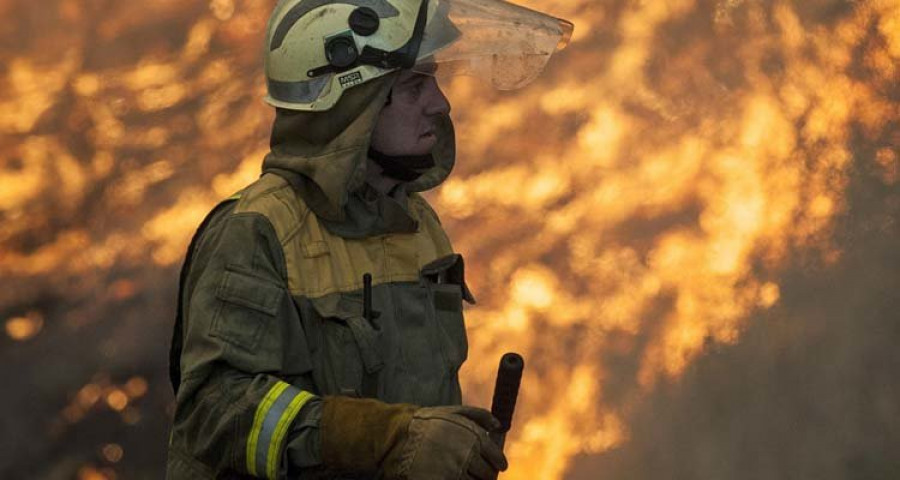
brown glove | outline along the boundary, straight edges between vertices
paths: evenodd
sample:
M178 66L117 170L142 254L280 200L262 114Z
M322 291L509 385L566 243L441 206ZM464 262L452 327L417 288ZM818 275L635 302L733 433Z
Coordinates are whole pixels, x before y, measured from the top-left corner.
M388 404L376 400L339 397L324 397L320 428L322 456L324 465L341 472L363 474L381 473L386 480L459 479L493 480L499 471L507 470L507 462L500 448L489 439L487 431L500 425L488 411L470 406L454 406L421 408L408 404Z
M461 479L494 480L499 472L507 469L507 460L499 447L488 436L488 431L499 428L500 424L487 410L469 406L423 407L415 412L410 423L407 437L398 445L390 451L383 465L384 478L391 480L446 479Z

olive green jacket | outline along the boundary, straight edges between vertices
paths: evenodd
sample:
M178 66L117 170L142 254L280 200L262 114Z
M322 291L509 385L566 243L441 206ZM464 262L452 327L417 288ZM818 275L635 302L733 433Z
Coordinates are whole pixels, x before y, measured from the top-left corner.
M396 75L350 89L335 109L324 114L278 111L272 135L272 146L258 180L218 206L207 216L191 243L181 275L178 314L172 345L170 371L176 392L176 407L169 445L168 479L243 478L337 478L321 459L319 432L322 395L370 396L391 403L410 403L427 406L461 403L458 370L468 355L461 301L475 302L465 285L463 260L453 249L435 213L419 193L444 181L454 163L453 130L448 116L441 121L435 168L389 197L364 183L369 136ZM363 275L371 274L373 315L364 316Z

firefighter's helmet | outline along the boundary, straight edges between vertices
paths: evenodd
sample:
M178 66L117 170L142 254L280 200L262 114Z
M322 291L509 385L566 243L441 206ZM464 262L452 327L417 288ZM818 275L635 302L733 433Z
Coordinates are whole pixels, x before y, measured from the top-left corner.
M346 89L403 68L432 73L439 68L442 73L475 75L487 79L498 89L513 89L527 84L541 72L550 56L568 44L573 28L570 22L500 0L283 0L278 3L268 23L264 57L268 93L265 99L272 106L301 111L326 111L333 107Z

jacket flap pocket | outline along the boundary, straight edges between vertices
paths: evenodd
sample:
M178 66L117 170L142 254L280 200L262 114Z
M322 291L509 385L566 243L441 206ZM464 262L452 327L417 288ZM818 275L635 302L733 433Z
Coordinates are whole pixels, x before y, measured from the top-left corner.
M266 281L242 272L226 268L225 273L215 294L219 299L265 313L274 317L278 312L281 296L283 292L281 288Z
M346 325L357 347L366 371L370 373L380 370L384 364L378 345L381 332L370 324L363 316L363 306L362 299L347 293L327 295L310 301L318 314L324 318L337 319Z
M476 300L469 289L465 281L464 264L463 258L459 253L454 253L437 259L422 267L421 272L423 279L432 283L441 284L455 284L461 287L462 298L471 304L475 304Z
M371 374L381 369L385 365L379 352L378 344L379 332L371 327L362 316L356 316L346 320L349 326L360 353L366 372Z
M436 288L434 292L434 304L436 309L447 311L456 312L461 311L461 289L455 287L451 289Z
M423 276L427 276L438 275L454 268L456 264L462 262L462 256L457 253L447 255L436 259L422 267L422 272Z

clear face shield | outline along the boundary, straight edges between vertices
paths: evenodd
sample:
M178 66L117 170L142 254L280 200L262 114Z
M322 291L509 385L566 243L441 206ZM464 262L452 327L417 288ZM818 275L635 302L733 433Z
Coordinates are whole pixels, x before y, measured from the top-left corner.
M574 28L571 22L500 0L428 0L428 20L413 70L425 74L445 76L466 75L480 78L499 90L510 90L523 87L535 79L543 70L551 56L569 43Z

